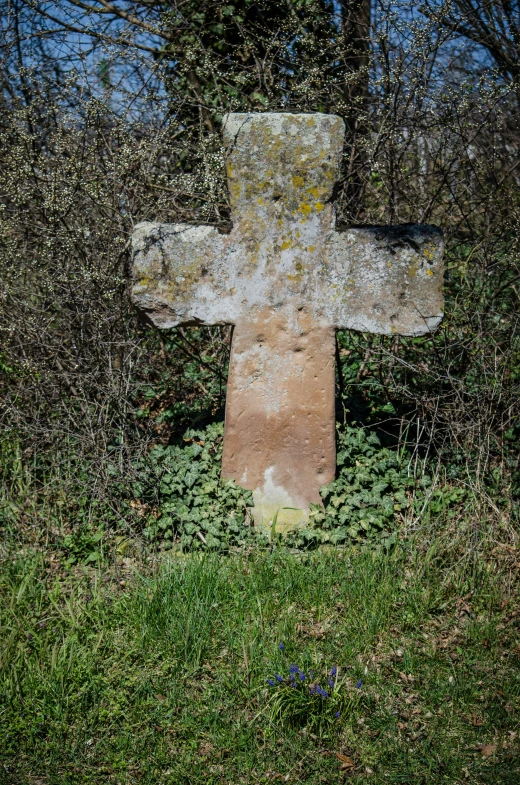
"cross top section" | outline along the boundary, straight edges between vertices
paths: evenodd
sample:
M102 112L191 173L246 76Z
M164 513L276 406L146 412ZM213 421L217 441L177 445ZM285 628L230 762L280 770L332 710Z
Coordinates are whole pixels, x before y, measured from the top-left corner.
M227 236L211 226L139 224L133 235L135 284L133 290L134 301L159 327L172 327L182 323L235 324L254 309L304 308L314 320L341 329L349 328L378 333L422 334L434 328L441 319L442 275L439 264L442 253L442 236L436 227L408 225L393 228L373 227L336 232L332 197L344 138L344 125L342 119L328 114L232 114L225 116L223 138L228 153L227 171L232 210L233 229Z
M340 117L329 115L279 113L275 114L230 114L225 117L223 129L224 144L228 151L227 174L233 216L234 220L248 219L252 210L256 219L261 212L275 218L276 223L307 221L312 215L330 217L330 203L338 174L344 134L344 124Z

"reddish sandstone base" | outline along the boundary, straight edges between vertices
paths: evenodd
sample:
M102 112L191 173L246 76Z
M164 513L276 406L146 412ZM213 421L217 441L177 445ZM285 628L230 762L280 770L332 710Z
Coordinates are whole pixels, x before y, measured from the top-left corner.
M233 335L228 385L222 475L228 479L233 478L239 485L253 491L255 502L254 515L256 524L270 527L277 512L277 529L286 529L304 522L308 516L310 503L320 503L319 487L334 480L335 473L335 447L334 362L335 332L332 327L315 324L304 310L295 310L290 316L273 308L249 313L248 318L236 324Z

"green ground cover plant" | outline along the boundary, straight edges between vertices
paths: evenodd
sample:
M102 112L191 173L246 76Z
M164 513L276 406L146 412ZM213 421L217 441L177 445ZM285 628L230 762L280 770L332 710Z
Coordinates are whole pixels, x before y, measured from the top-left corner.
M260 545L265 542L265 536L252 528L252 495L235 484L220 478L224 423L214 423L201 430L190 429L185 433L181 444L155 446L136 468L138 480L134 485L133 508L139 510L145 521L143 532L146 538L167 547L179 547L184 550L210 549L225 550L233 545L255 541ZM313 505L308 526L290 534L286 539L287 544L298 547L311 547L324 542L337 543L369 540L395 543L395 531L403 516L428 505L431 480L420 463L421 477L414 477L417 471L407 450L384 448L374 432L359 426L338 426L337 480L320 490L325 506ZM451 490L446 487L442 491L447 498Z
M182 445L158 445L143 459L137 469L139 480L133 489L141 509L144 504L152 512L147 515L144 536L151 541L164 541L170 545L177 544L184 550L204 548L211 549L222 549L254 537L251 529L249 512L253 504L252 493L241 488L233 481L226 481L221 478L221 465L224 423L214 423L201 430L189 429L184 435Z
M128 558L98 567L69 567L47 553L4 549L0 573L0 781L9 785L82 785L86 783L229 783L337 783L347 776L351 782L516 785L520 776L520 669L517 552L470 559L448 541L430 540L430 545L409 541L392 549L324 549L297 556L280 547L230 554L171 554L153 567ZM300 690L296 707L288 685L295 667L309 679L311 669L327 698Z

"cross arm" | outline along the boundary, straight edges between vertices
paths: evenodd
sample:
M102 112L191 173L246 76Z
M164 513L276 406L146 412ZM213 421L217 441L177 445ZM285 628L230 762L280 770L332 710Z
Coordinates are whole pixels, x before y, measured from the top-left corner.
M221 324L233 321L230 305L229 289L225 269L226 239L215 227L184 224L161 224L145 222L136 226L132 235L134 281L132 291L132 301L157 327L168 328L183 324Z
M338 329L351 329L382 334L421 335L435 329L443 317L443 233L435 226L406 224L393 227L376 227L350 228L344 231L332 231L325 245L324 259L319 271L319 311Z

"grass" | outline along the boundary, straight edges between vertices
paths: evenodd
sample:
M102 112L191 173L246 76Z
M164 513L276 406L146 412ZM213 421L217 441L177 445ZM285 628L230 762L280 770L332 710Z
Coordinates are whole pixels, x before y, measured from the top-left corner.
M2 561L0 581L0 782L21 785L56 785L92 783L205 783L337 783L348 777L352 783L490 783L517 785L520 781L520 606L514 564L497 570L494 562L449 559L439 543L427 548L400 545L392 552L326 550L297 556L281 548L262 553L173 557L152 570L133 570L131 564L65 570L55 559L35 553L9 554ZM362 678L359 697L335 724L319 733L285 724L272 709L274 691L265 681L276 671L286 672L291 662L325 669L336 665L349 690Z

